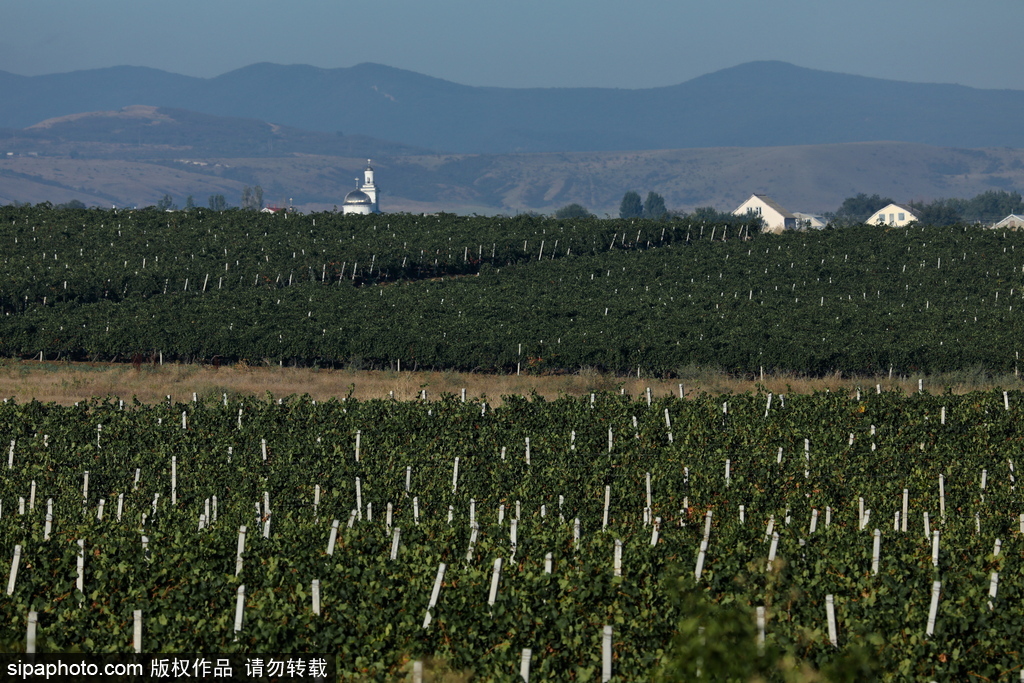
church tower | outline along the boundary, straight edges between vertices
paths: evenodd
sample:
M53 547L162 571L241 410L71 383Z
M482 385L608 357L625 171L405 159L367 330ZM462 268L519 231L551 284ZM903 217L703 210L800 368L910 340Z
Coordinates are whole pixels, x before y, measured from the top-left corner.
M366 168L364 172L364 181L361 190L370 197L372 204L372 212L379 213L378 191L374 181L374 170L370 164L372 160L368 159Z

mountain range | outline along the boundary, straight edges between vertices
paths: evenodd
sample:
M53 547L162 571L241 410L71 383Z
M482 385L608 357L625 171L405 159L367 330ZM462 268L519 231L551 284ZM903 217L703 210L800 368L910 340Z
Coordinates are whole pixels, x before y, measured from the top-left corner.
M708 205L731 210L752 192L768 192L790 210L825 212L856 192L879 193L901 201L972 195L987 189L1024 189L1024 92L980 90L953 85L913 84L817 71L778 62L756 62L716 72L673 87L645 89L511 89L471 87L371 63L340 69L258 64L206 80L144 68L122 67L31 77L0 73L0 203L80 200L89 204L148 205L168 193L181 205L190 194L202 205L209 194L222 193L235 204L245 185L261 184L270 203L290 201L310 211L338 206L368 158L373 158L385 210L502 213L551 210L576 201L598 213L614 213L625 189L661 192L670 208L686 210Z
M82 112L114 110L137 104L188 110L219 116L249 118L312 131L363 135L450 153L490 153L640 150L734 146L757 147L876 141L896 141L955 147L1024 147L1024 91L975 89L956 85L909 83L806 69L782 62L752 62L711 73L674 86L642 89L572 88L520 89L466 86L412 72L371 63L336 69L258 63L207 80L138 67L120 67L29 77L0 72L0 128L24 128L44 120Z

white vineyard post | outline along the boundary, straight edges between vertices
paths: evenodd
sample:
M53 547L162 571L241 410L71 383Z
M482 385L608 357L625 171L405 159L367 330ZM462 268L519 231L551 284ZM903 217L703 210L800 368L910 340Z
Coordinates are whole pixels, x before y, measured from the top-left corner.
M622 576L622 541L616 538L614 546L613 567L613 576Z
M873 537L872 561L871 570L873 575L877 575L879 570L880 546L881 533L879 529L875 529Z
M418 496L413 498L414 523L419 526L419 507Z
M347 523L347 528L349 529L353 528L358 512L357 510L353 509L350 513Z
M422 628L426 629L430 625L432 618L430 610L434 608L438 598L446 568L446 563L440 563L439 566L423 623Z
M457 491L458 476L459 464L459 457L455 457L454 462L452 478L452 492L454 495Z
M239 528L236 557L235 577L241 574L243 562L243 556L245 545L245 538L247 530L246 525L241 525Z
M33 479L30 486L29 507L30 512L34 512L35 503L36 495L36 483Z
M142 653L142 610L133 610L133 649L135 653Z
M773 514L769 518L766 530L764 541L766 542L770 540L772 536L774 529L775 522Z
M243 616L245 596L245 589L244 585L239 585L236 592L236 605L234 625L234 631L237 632L241 631L243 622Z
M358 462L360 461L361 441L361 430L357 430L356 434L355 451L355 461Z
M606 485L605 488L604 504L603 515L602 530L606 530L608 525L609 517L610 495L610 485Z
M318 616L321 614L320 595L320 583L319 579L312 580L311 588L312 610L313 614Z
M320 498L321 489L319 484L316 484L314 488L314 521L318 521L318 509Z
M177 477L176 456L172 456L171 461L171 494L172 506L176 506L177 498L176 492L177 486Z
M525 441L525 461L526 465L531 465L531 457L530 438L526 436Z
M102 521L103 517L103 512L105 503L105 499L100 499L97 509L97 521Z
M834 597L831 593L826 596L826 611L828 632L829 640L833 647L838 647L837 630L834 605Z
M923 525L925 540L929 540L931 537L931 533L929 516L927 510L923 514Z
M768 392L765 412L764 414L764 418L768 417L772 402L773 394Z
M15 546L7 588L6 595L13 595L14 588L19 567L21 555L22 546L19 544Z
M938 568L939 547L940 537L940 533L937 529L933 531L932 540L932 563L934 567Z
M725 465L725 486L728 488L730 485L730 476L731 460L726 458Z
M14 452L16 440L11 439L10 444L8 462L8 469L13 469L13 464Z
M702 575L704 563L708 546L708 540L702 540L699 549L698 556L694 572L695 580L699 581Z
M612 625L605 625L603 628L602 645L602 683L609 681L612 675L612 645L613 629Z
M939 599L941 591L941 581L934 581L932 586L930 607L926 631L926 636L932 636L934 633L935 622L936 622Z
M26 654L34 654L36 650L37 633L38 615L36 611L30 611L28 614L26 640Z
M525 683L529 683L529 676L532 653L532 649L528 648L524 648L521 653L520 670L520 676Z
M989 597L988 606L990 611L994 610L994 606L991 600L996 599L998 587L998 572L994 571L990 573Z
M488 600L489 609L492 608L496 601L500 578L502 559L499 557L494 560Z
M120 522L122 518L123 506L124 494L119 492L118 497L116 516L117 521Z
M759 651L763 651L765 640L765 629L766 623L765 610L765 606L758 606L756 609L756 621L758 634L757 636L757 640Z
M812 511L809 529L809 534L814 534L816 530L818 517L818 513L817 509L812 509Z
M944 522L945 518L945 505L944 482L944 476L941 474L939 474L938 481L939 485L940 507L940 517Z
M611 453L613 448L613 434L612 429L613 428L609 427L608 432L608 453Z
M768 572L772 571L772 566L775 560L776 556L779 538L779 534L773 531L766 570Z
M745 506L743 505L739 505L739 520L741 524L745 524Z
M393 561L397 560L397 558L400 540L400 527L395 527L392 534L392 542L391 549L390 560Z
M87 504L88 494L88 490L89 472L84 470L83 477L83 487L82 491L83 503L83 510Z
M211 513L210 523L215 523L217 520L218 513L217 496L213 494L212 498Z
M709 539L711 530L712 514L712 510L707 510L705 517L705 523L703 539L706 541Z
M544 570L546 574L551 574L553 569L553 553L549 552L545 554L545 570Z
M580 544L580 522L579 518L575 518L573 528L573 542L574 548L578 549Z
M831 519L831 515L832 511L830 506L826 506L826 521L825 523L826 529L830 527Z
M655 547L657 544L659 539L660 527L662 519L661 517L656 517L654 520L651 542L651 547Z
M361 483L361 478L356 476L355 481L356 505L356 509L358 517L361 522L362 519L362 506Z
M411 466L407 466L406 469L405 488L405 492L407 496L411 489Z
M78 539L77 543L78 547L77 562L77 568L76 589L80 592L84 593L84 559L85 555L84 551L85 539Z
M904 487L903 491L901 527L901 532L906 533L908 529L908 519L909 497L909 490Z
M423 683L423 662L419 660L413 661L413 683Z

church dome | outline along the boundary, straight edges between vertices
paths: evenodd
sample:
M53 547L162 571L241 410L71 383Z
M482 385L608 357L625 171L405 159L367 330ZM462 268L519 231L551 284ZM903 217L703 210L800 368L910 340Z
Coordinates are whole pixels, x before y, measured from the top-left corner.
M367 194L360 190L356 189L347 194L344 200L344 205L372 205L372 200Z

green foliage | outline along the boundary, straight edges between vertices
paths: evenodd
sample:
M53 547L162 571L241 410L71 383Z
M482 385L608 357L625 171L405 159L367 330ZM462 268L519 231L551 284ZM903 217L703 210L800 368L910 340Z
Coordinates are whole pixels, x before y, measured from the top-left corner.
M163 211L171 210L174 206L173 198L168 194L164 194L162 198L157 202L155 206L158 210Z
M263 191L260 185L253 187L246 185L243 189L241 200L241 208L244 210L259 211L263 206Z
M770 411L764 394L638 399L613 393L553 400L510 396L500 408L447 396L435 401L268 399L125 405L99 398L78 406L0 402L0 426L15 443L12 464L0 481L0 555L7 566L17 544L23 551L13 594L0 593L0 644L23 648L28 610L38 611L40 651L126 652L131 646L132 610L142 609L144 652L330 652L337 655L341 680L392 681L408 675L412 659L431 660L430 670L451 680L514 680L522 648L533 649L531 680L593 680L600 675L602 626L613 626L613 675L620 681L740 681L1005 680L1019 671L1024 544L1015 479L1024 451L1019 432L1024 393L991 391L957 395L877 393L775 396ZM439 563L448 566L429 629L421 627ZM943 582L934 634L926 635L931 583ZM384 514L389 502L402 537L394 562ZM923 512L942 536L938 568L923 529ZM834 595L838 645L829 642L825 596ZM910 515L906 534L891 526L907 489ZM693 572L709 511L713 512L701 577ZM487 604L494 559L503 558L497 600ZM243 629L233 630L237 586L245 585ZM235 577L238 528L248 526L241 574ZM217 495L218 520L200 531L197 521ZM78 539L85 541L83 590L76 588ZM871 570L873 528L881 530L879 573ZM756 607L767 611L763 651L757 646ZM770 518L779 537L772 564L765 535ZM312 612L311 583L321 581L321 615ZM622 576L611 570L616 538L622 541ZM47 499L54 507L50 539L43 538ZM333 520L340 523L333 555L325 553ZM871 511L869 526L859 529L858 499ZM470 500L475 508L477 539L470 552ZM940 514L937 480L944 476L946 516ZM518 501L520 513L514 550L509 529ZM608 526L603 530L605 485L611 487ZM989 576L999 571L998 595L989 597ZM171 457L176 457L175 501L171 500ZM357 506L356 477L363 516L346 523ZM573 520L582 524L579 544L573 541ZM652 546L652 523L660 519L659 538ZM266 491L271 507L254 514ZM645 515L647 473L653 497ZM35 507L27 502L34 481Z
M623 219L627 219L640 218L643 214L643 204L639 193L631 190L625 193L620 204L619 217Z
M839 221L850 225L864 223L876 212L894 201L893 199L875 194L869 196L864 193L859 193L855 196L846 198L837 210L835 216Z
M215 194L209 196L208 203L208 207L214 211L222 211L226 210L227 206L226 200L223 194Z
M643 217L653 220L662 220L668 216L668 211L665 204L664 198L659 194L650 191L644 201L643 210Z
M554 218L562 220L566 219L589 218L593 216L585 207L577 203L572 203L557 210L554 214Z

